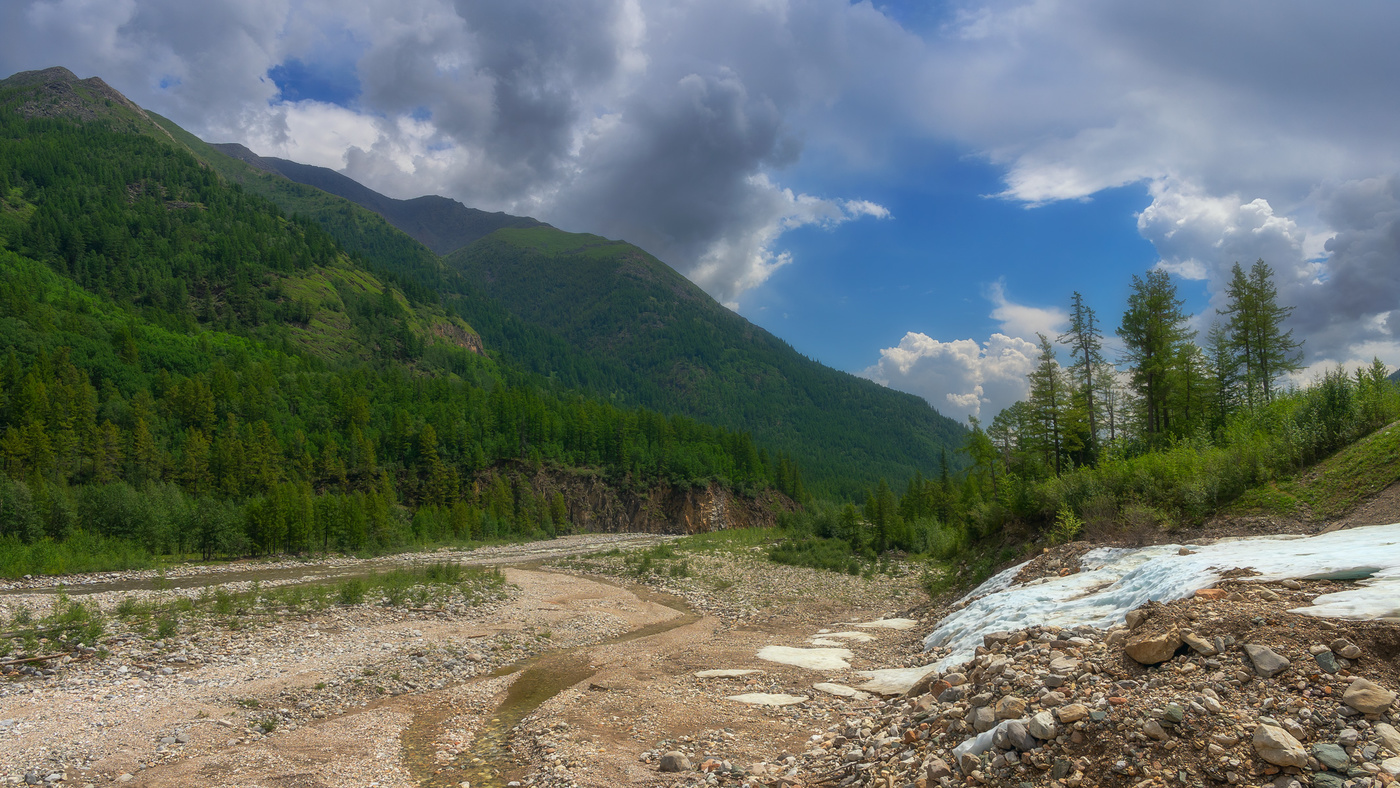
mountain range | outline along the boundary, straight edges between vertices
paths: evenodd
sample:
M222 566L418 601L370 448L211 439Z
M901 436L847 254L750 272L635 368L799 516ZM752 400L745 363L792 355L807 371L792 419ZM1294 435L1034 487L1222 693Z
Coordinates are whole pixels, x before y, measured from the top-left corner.
M387 365L410 362L401 346L449 339L490 356L501 378L630 408L639 407L750 435L756 445L801 467L811 488L834 496L857 497L883 477L897 482L918 472L935 473L941 463L956 464L965 429L920 399L824 366L723 306L666 264L627 242L562 231L535 219L479 211L438 195L401 201L379 194L335 171L255 154L238 143L206 144L167 119L138 107L97 78L80 80L62 68L18 74L0 83L0 103L24 118L66 121L153 140L173 155L190 155L224 183L274 204L286 215L326 233L347 256L332 275L323 272L315 283L282 281L275 308L302 320L245 329L333 363L353 357ZM381 344L367 350L345 310L332 311L330 294L345 291L347 281L392 285L411 318L396 355ZM216 315L225 292L186 281L184 299L207 299ZM192 332L210 325L195 305L193 319L161 317ZM269 280L245 284L255 290L277 286Z

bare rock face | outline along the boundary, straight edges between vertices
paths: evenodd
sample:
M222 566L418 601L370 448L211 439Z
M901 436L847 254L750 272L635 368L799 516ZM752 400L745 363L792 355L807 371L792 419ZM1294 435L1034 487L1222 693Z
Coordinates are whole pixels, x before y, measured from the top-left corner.
M1152 665L1170 660L1178 648L1183 644L1177 629L1162 633L1149 633L1129 638L1124 647L1125 652L1133 659L1142 665Z
M1396 693L1367 680L1358 677L1345 691L1342 699L1345 704L1358 711L1368 714L1379 714L1385 711L1395 702Z
M1305 767L1308 760L1308 754L1299 741L1282 728L1268 725L1259 725L1256 729L1252 741L1254 748L1261 758L1270 763L1279 766Z

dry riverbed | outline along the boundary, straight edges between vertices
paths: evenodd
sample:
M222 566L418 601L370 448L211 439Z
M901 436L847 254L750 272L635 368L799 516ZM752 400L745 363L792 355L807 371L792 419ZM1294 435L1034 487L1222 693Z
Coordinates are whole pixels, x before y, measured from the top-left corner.
M657 536L589 534L526 547L353 561L184 569L158 577L137 573L66 579L71 599L102 609L107 631L85 651L46 662L4 666L0 692L0 781L132 786L375 786L529 784L609 785L742 780L761 775L777 755L800 752L809 737L875 699L838 697L812 690L812 671L755 658L766 645L803 646L820 628L840 632L846 623L895 616L925 600L912 573L859 578L773 565L754 552L692 553L647 575L645 586L620 556L577 558L582 554L656 544ZM511 564L533 562L503 570L505 584L464 582L460 590L412 593L391 607L371 592L362 603L348 604L308 591L300 605L216 612L218 595L242 594L240 604L276 589L332 587L367 571L436 563ZM850 644L850 668L824 677L857 683L852 671L918 662L916 638L931 622L912 630L869 629L870 640ZM57 602L53 580L20 582L0 593L0 618L9 623L22 607L41 617ZM747 693L804 692L809 700L787 707L756 706L726 698ZM192 600L172 628L129 612L152 603L173 611L181 597ZM670 751L682 751L709 770L662 774L659 759ZM696 678L696 672L724 668L757 670L740 678Z

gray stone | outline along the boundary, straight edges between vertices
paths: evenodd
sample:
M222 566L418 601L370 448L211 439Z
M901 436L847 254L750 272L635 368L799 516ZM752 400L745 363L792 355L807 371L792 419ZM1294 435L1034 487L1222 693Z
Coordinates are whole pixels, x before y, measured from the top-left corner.
M1154 719L1150 719L1142 725L1142 733L1150 738L1160 741L1166 740L1169 736L1160 723Z
M951 686L938 695L937 699L940 703L949 704L955 703L962 700L965 695L966 689L962 686Z
M1063 695L1057 692L1049 692L1042 696L1038 702L1044 708L1053 708L1064 704L1066 699Z
M995 726L997 721L995 713L989 706L981 706L973 709L968 715L966 720L973 728L975 732L980 733L990 730Z
M950 768L946 761L936 756L932 756L924 763L925 775L930 782L936 782L945 777L951 777L952 773Z
M1167 704L1164 708L1162 716L1163 721L1173 724L1179 724L1184 720L1185 710L1179 704Z
M1373 725L1372 729L1381 745L1391 752L1393 755L1400 756L1400 731L1398 731L1392 726L1386 723L1378 722Z
M673 751L663 754L660 760L660 772L678 772L689 771L691 768L691 764L687 756L678 751Z
M1129 638L1125 644L1124 649L1128 656L1139 663L1145 665L1157 664L1171 659L1182 642L1176 629L1163 633L1151 633Z
M1327 772L1318 772L1313 775L1312 784L1314 788L1344 788L1345 784L1344 778L1338 775Z
M1339 772L1345 772L1350 765L1350 759L1347 753L1341 746L1331 743L1320 743L1313 745L1312 755L1328 769Z
M1349 686L1343 694L1342 700L1345 704L1358 711L1368 714L1378 714L1383 712L1393 704L1397 694L1363 678L1358 678Z
M1054 739L1057 733L1057 728L1053 714L1049 711L1042 711L1032 716L1027 727L1031 735L1038 739L1047 740Z
M1262 677L1270 678L1288 668L1291 663L1285 658L1266 646L1258 644L1244 644L1243 648L1253 664L1257 673Z
M1189 632L1181 635L1183 641L1194 650L1203 656L1215 656L1218 652L1213 642L1193 633Z
M1019 751L1026 752L1038 746L1038 742L1031 734L1026 722L1022 720L1013 720L1005 723L1003 727L1010 746Z
M1051 778L1057 780L1061 780L1067 777L1073 770L1073 764L1068 760L1061 758L1057 758L1054 762L1051 771Z
M1307 764L1307 753L1297 739L1281 728L1262 724L1256 727L1252 741L1254 748L1262 759L1277 766L1291 766L1301 768Z
M1360 657L1362 652L1358 646L1347 639L1343 638L1338 638L1330 644L1331 650L1343 658L1348 659L1356 659Z
M980 757L969 752L964 752L958 759L958 765L960 770L964 775L968 775L980 768L981 764Z
M1325 650L1312 655L1321 670L1329 674L1334 674L1338 672L1340 668L1335 655L1331 650Z
M1078 671L1080 664L1080 660L1067 657L1061 657L1051 660L1048 668L1053 672L1059 674L1069 674Z

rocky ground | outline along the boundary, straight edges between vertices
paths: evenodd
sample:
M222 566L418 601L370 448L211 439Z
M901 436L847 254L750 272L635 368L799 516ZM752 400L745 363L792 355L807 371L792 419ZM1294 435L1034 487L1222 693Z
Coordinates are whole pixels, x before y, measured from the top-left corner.
M112 589L85 597L108 611L109 631L99 642L57 661L0 666L0 780L85 784L274 786L425 785L617 786L697 784L900 788L961 785L1108 786L1386 786L1400 769L1400 736L1394 732L1400 628L1395 622L1329 622L1286 612L1341 584L1320 580L1264 585L1234 578L1189 600L1145 606L1116 630L1034 628L989 636L972 663L945 675L931 672L921 639L945 613L920 591L918 569L895 562L886 573L857 577L770 564L755 548L676 553L664 547L625 554L626 536L563 539L550 564L504 571L510 586L395 606L366 602L244 616L237 630L222 616L189 616L172 636L121 622L121 601L211 593L200 589L132 589L129 577L104 578ZM11 621L17 607L52 605L55 596L36 586L0 593L0 616ZM1071 545L1045 555L1026 576L1076 571L1078 551ZM322 570L301 566L270 582L293 585ZM417 560L483 561L483 557L435 554Z

